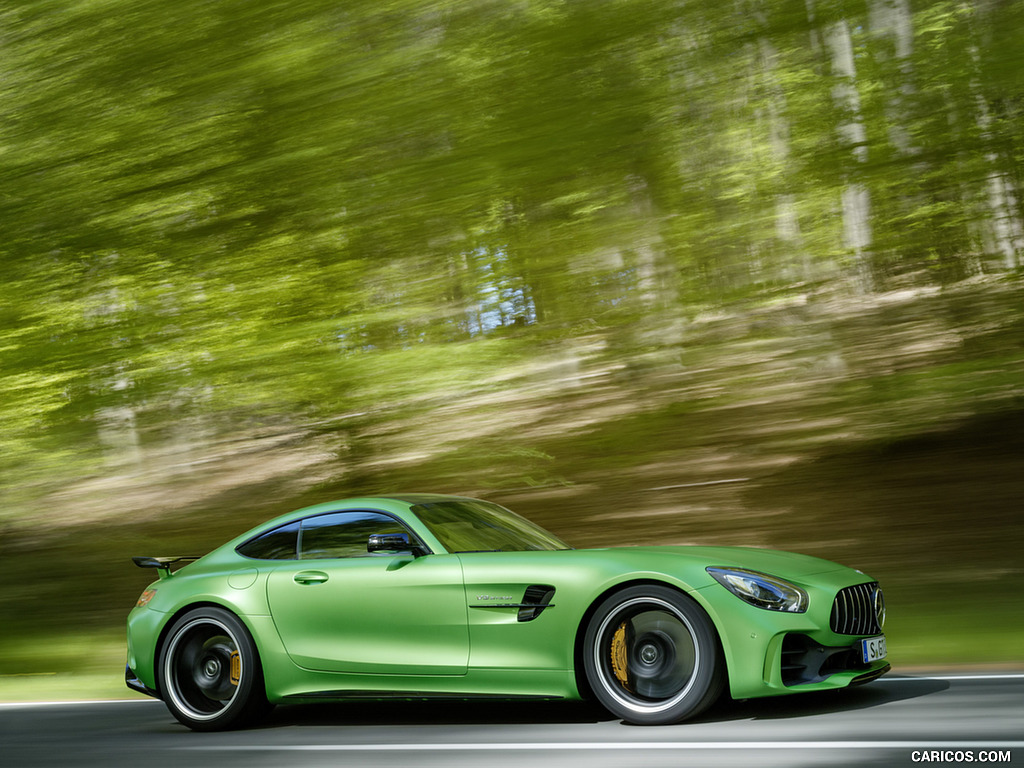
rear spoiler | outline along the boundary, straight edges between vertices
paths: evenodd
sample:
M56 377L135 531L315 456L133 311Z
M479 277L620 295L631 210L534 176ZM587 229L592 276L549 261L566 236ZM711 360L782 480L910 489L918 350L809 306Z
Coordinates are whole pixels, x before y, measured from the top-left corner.
M160 578L164 578L171 575L171 565L182 562L189 562L198 560L201 556L178 556L162 557L140 556L133 556L132 560L139 568L154 568L158 569L162 572Z

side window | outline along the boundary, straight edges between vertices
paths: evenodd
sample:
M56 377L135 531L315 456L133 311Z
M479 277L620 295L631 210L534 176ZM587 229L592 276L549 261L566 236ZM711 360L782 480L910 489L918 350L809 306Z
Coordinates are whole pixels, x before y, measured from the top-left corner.
M277 560L297 558L297 548L299 525L299 520L266 532L238 546L235 550L241 555L252 558Z
M400 522L385 514L366 511L334 513L307 518L302 521L300 545L301 549L300 559L344 558L372 556L367 552L367 544L371 534L401 533L409 531Z

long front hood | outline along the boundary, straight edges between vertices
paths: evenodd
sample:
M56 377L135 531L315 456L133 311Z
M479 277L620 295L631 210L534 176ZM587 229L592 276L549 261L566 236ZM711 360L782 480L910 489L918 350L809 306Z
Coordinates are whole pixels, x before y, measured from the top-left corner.
M785 578L798 579L816 574L840 571L856 572L840 564L816 557L783 551L741 547L662 546L615 548L615 552L625 555L635 562L641 562L647 559L659 560L667 556L676 556L703 566L733 567L757 571Z

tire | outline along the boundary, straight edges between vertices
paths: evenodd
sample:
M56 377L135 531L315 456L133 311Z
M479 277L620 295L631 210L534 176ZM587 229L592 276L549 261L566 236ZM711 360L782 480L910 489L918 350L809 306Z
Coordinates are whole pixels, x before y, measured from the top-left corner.
M217 607L202 607L189 611L174 622L160 651L157 669L159 690L162 698L171 713L179 722L196 731L211 731L240 727L253 722L272 708L266 699L263 674L256 646L248 630L237 617L228 611Z
M584 638L584 667L588 683L598 701L615 716L629 723L648 725L675 723L696 716L716 700L724 688L724 663L717 634L709 617L693 599L668 586L643 585L627 588L610 596L599 605L588 624Z

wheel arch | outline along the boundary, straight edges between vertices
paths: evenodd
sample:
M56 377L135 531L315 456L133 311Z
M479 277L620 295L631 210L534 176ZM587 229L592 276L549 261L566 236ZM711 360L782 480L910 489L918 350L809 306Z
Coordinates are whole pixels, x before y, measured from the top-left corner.
M589 623L599 607L607 598L616 593L632 587L649 585L669 588L692 599L707 616L714 630L714 637L719 651L724 673L728 676L728 664L722 641L721 630L713 613L709 611L703 600L698 597L696 590L690 591L671 581L645 577L639 577L616 583L594 597L583 614L576 629L573 650L573 669L577 690L582 699L593 700L593 693L587 678L584 666L584 640Z

